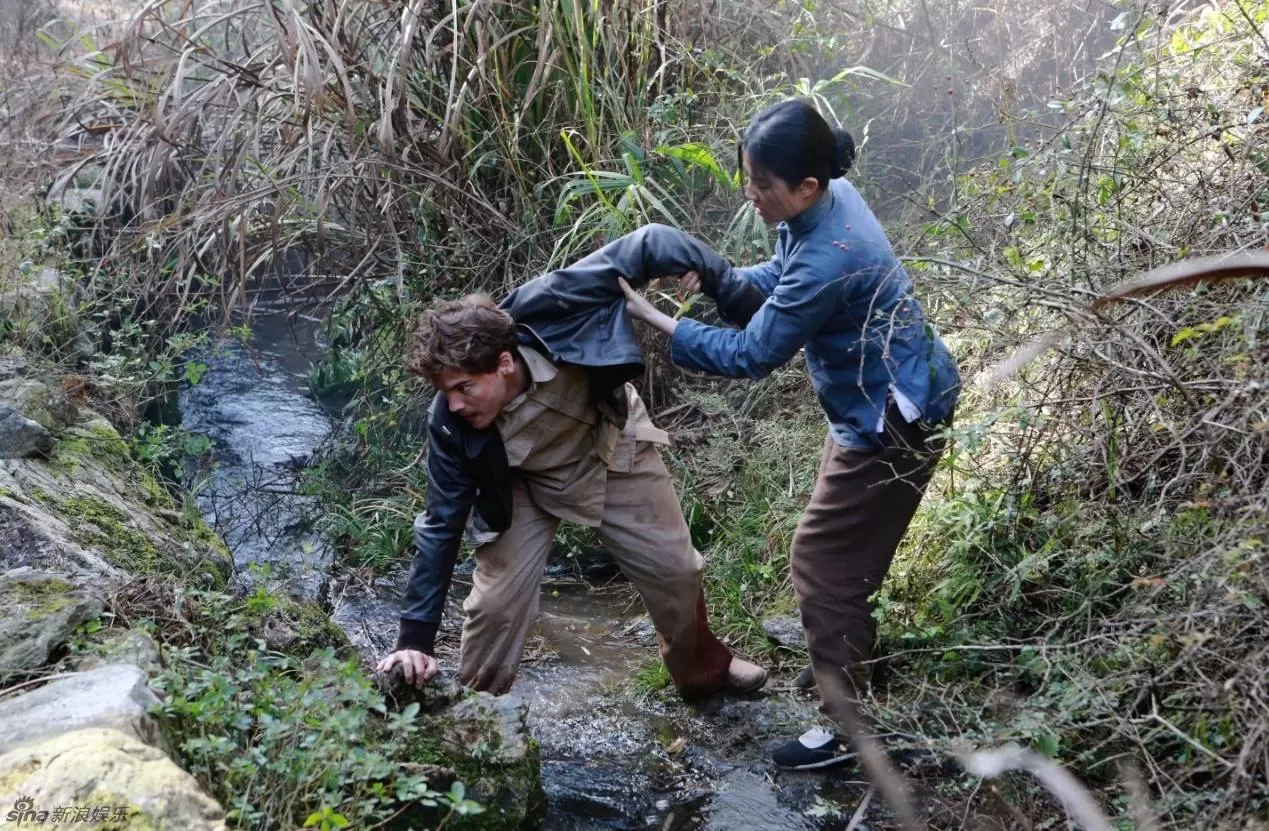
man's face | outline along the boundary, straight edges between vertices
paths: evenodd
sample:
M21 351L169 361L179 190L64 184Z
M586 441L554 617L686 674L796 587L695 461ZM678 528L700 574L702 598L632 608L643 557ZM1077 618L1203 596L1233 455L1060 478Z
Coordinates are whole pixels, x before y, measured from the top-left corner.
M466 419L475 429L484 429L490 426L502 410L518 393L516 386L516 362L511 353L505 351L501 353L499 365L494 372L475 374L452 370L445 370L431 378L432 385L438 390L447 394L449 410Z

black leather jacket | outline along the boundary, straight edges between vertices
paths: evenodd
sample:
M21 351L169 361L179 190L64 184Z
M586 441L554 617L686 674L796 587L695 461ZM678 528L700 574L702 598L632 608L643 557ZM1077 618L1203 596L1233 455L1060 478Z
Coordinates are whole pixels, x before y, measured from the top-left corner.
M554 362L589 367L592 388L602 416L624 428L627 411L624 383L643 374L643 355L617 278L623 276L635 289L660 276L677 276L694 269L701 275L703 292L714 300L723 319L743 326L765 301L765 295L733 270L719 254L700 241L669 226L650 224L622 237L569 266L537 277L516 289L499 304L518 324L522 343L537 349ZM474 507L478 524L496 533L508 529L511 519L511 473L497 426L477 430L449 410L446 394L437 393L428 412L428 505L414 523L415 556L404 599L397 649L418 649L431 654L463 533Z

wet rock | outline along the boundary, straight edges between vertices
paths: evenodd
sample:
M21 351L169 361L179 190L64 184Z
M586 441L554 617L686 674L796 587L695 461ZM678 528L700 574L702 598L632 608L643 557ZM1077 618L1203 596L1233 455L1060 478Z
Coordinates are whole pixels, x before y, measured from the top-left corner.
M621 575L620 567L604 547L587 547L571 551L561 546L554 546L548 559L547 575L555 579L573 578L591 581L604 581Z
M88 728L107 727L166 752L170 750L165 737L147 710L159 701L148 685L146 674L139 667L123 664L112 664L59 679L33 690L0 702L0 753L6 753L19 747L48 739L58 735Z
M52 435L39 423L26 417L11 407L0 404L0 458L26 458L46 455L52 448L54 443Z
M813 828L810 820L795 809L782 805L778 795L766 777L743 769L735 769L716 783L715 794L699 812L704 824L695 827L725 831L740 828L759 828L780 831Z
M538 746L529 731L526 704L513 698L480 692L472 694L447 709L426 717L415 748L418 763L440 765L453 771L465 787L466 797L480 804L485 812L459 821L452 827L493 831L539 827L546 808ZM448 692L448 682L439 688Z
M42 821L58 825L55 812L69 808L73 811L97 811L98 822L89 824L93 814L81 814L86 827L106 827L119 831L151 831L155 829L180 829L184 831L225 831L224 809L200 789L196 781L159 750L124 732L107 728L94 728L77 730L0 754L0 805L9 808L22 800L24 810L35 811L31 827L42 827L38 812L49 812Z
M655 627L648 615L643 615L620 631L621 635L635 642L648 646L655 646L657 642L657 635Z
M103 613L100 601L77 592L71 584L57 576L27 568L18 568L0 576L0 686L48 665L52 656L80 624Z
M584 762L572 760L543 761L544 776L549 803L545 827L552 829L627 828L641 827L632 820L648 812L651 794L656 789L649 777L638 771L592 759Z
M462 698L464 691L454 675L447 673L439 673L420 689L406 682L400 667L394 667L390 673L376 672L373 679L377 687L387 697L387 702L392 709L400 710L412 703L418 703L422 714L432 714L440 712L450 707Z
M494 696L487 693L476 693L455 705L445 713L443 728L445 741L455 747L463 748L465 755L484 764L506 766L519 764L536 752L536 744L530 735L527 720L527 707L524 703L505 696Z
M797 649L805 648L805 639L801 619L796 615L784 615L763 620L762 626L766 636L778 645L786 648Z

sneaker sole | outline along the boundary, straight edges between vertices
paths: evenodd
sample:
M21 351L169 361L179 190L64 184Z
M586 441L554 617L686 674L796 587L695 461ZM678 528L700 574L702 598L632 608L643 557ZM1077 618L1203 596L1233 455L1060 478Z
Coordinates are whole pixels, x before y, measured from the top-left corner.
M858 753L848 753L825 760L799 765L781 765L777 763L779 767L790 770L809 770L822 768L832 766L856 758Z

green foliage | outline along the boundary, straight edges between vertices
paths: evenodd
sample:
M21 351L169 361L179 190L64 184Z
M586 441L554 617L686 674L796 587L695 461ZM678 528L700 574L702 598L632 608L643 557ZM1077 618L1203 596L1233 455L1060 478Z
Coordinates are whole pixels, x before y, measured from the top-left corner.
M169 649L167 667L156 683L167 693L157 711L177 738L184 765L227 809L232 827L239 828L306 827L328 828L366 827L389 822L411 805L434 809L436 818L473 814L482 808L466 799L461 785L444 793L429 787L425 777L412 771L436 759L415 758L414 749L421 728L415 704L398 713L388 713L382 697L351 658L338 658L329 645L306 655L280 653L267 647L260 622L277 610L280 600L261 590L241 602L213 593L186 593L197 617L187 622L194 641ZM168 632L166 640L176 645L183 636ZM316 641L303 636L299 642L310 645Z
M643 664L634 676L633 683L635 689L644 694L654 694L670 689L672 684L672 679L664 663L659 658Z
M1076 311L1095 293L1146 268L1189 255L1259 245L1264 228L1253 212L1260 190L1247 114L1269 80L1253 57L1261 39L1247 24L1269 6L1243 3L1206 10L1192 22L1167 30L1147 15L1138 20L1091 89L1056 105L1071 117L1055 140L999 160L959 180L960 204L926 229L915 268L947 309L964 309L972 323L952 338L967 375L1034 333L1062 328L1073 336L1004 385L963 394L954 444L879 598L878 616L893 672L883 716L899 729L918 723L929 737L936 722L956 721L956 741L1019 742L1068 763L1107 793L1115 793L1119 758L1146 766L1160 809L1176 827L1222 823L1266 803L1263 788L1233 785L1264 765L1246 761L1264 753L1254 704L1227 692L1266 672L1260 648L1248 637L1269 594L1269 576L1256 556L1265 528L1264 408L1239 392L1264 381L1251 356L1265 338L1264 289L1249 282L1187 288L1112 308L1092 322ZM1233 802L1215 799L1225 785L1238 789Z
M268 264L293 245L330 253L342 292L331 320L331 356L313 372L314 391L348 406L348 440L307 475L304 488L330 505L324 530L347 563L382 565L407 553L411 520L426 498L422 451L426 393L403 372L412 317L434 300L476 289L493 294L644 222L663 221L702 235L745 263L768 251L768 234L750 208L735 205L734 129L760 106L794 91L850 121L863 152L856 172L866 193L874 168L900 171L905 225L894 237L932 320L942 326L967 378L1035 334L1060 329L1074 336L1000 390L965 389L950 451L878 599L881 630L895 673L878 719L934 741L1017 741L1070 764L1116 799L1114 760L1138 758L1167 821L1184 828L1265 811L1263 710L1266 505L1265 290L1254 283L1204 287L1113 306L1094 322L1078 311L1095 293L1145 268L1197 254L1263 246L1268 203L1263 48L1269 4L1256 0L1209 5L1178 25L1138 9L1090 31L1081 8L1022 2L1027 22L1011 32L1003 7L873 2L844 21L821 2L780 3L769 23L713 28L683 5L545 3L484 5L465 1L408 17L376 5L297 6L283 36L262 6L235 6L199 34L235 50L253 36L250 90L237 63L193 40L187 4L147 5L116 50L88 38L67 57L80 93L63 126L71 137L79 124L119 125L98 172L126 204L90 233L54 213L46 229L48 255L89 238L120 270L82 269L95 314L118 313L117 350L93 369L124 386L197 380L201 371L140 296L231 305ZM716 626L742 648L767 648L756 621L789 606L787 547L814 477L824 426L799 365L752 385L685 378L650 344L646 397L696 405L674 460L693 540L708 559L708 593ZM254 663L181 678L207 699L222 733L197 737L252 764L249 749L265 738L284 761L285 823L331 828L367 822L342 797L351 754L295 712L267 710L337 760L334 785L304 768L291 743L231 708L269 688L355 707L360 691L330 666L325 687L243 642ZM1021 118L1027 75L1067 30L1081 32L1081 55L1109 54L1097 67L1051 50L1066 77L1045 118ZM879 54L925 27L937 37L920 61L892 74L841 64L842 54ZM234 776L240 816L262 816L267 773L236 769L199 744L205 776ZM169 141L211 110L235 125L213 147ZM170 458L183 440L155 429L133 440L147 460ZM244 601L254 615L277 612L267 594ZM337 728L367 725L313 703ZM57 300L54 323L77 311L68 296ZM640 684L662 685L661 669L644 668ZM963 174L963 159L980 156L986 163Z

